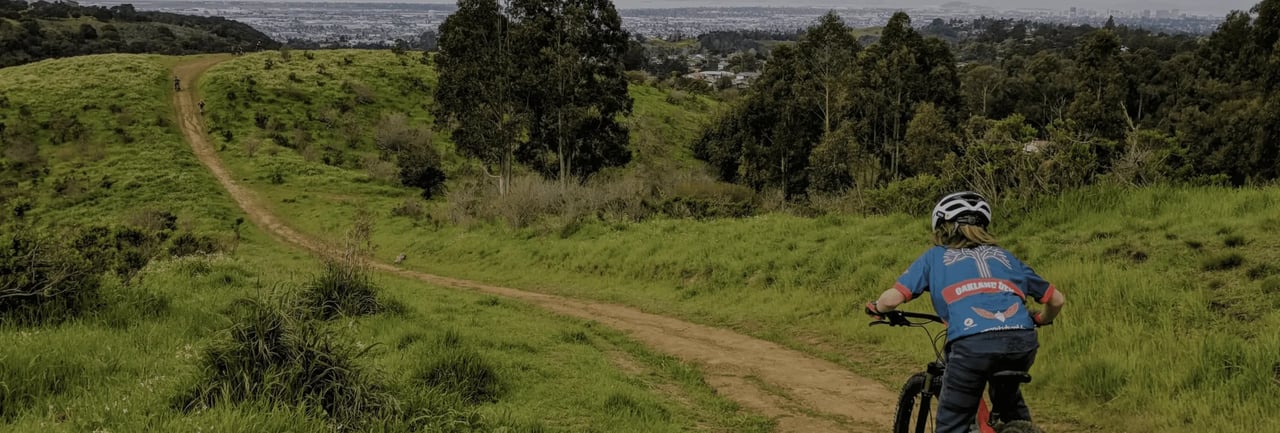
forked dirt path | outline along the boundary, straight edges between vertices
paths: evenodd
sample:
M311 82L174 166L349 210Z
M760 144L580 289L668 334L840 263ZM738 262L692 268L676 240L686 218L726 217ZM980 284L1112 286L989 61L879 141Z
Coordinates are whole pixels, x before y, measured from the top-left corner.
M382 271L440 286L471 290L522 300L560 314L595 321L627 333L633 338L654 349L700 365L708 382L721 394L754 411L776 419L781 432L810 433L842 432L857 433L889 431L896 394L879 383L853 373L836 364L766 341L726 330L644 312L625 306L574 299L507 288L401 269L385 263L374 263L374 267ZM268 210L252 191L237 184L208 141L195 96L199 75L230 56L204 57L178 65L174 71L186 88L174 94L173 102L183 134L198 158L212 173L254 223L272 235L288 243L318 253L326 251L326 244L289 227Z

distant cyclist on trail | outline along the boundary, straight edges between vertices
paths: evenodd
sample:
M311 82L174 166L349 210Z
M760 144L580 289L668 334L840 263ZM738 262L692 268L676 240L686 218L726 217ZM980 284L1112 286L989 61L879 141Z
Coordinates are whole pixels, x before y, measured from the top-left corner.
M931 220L935 245L918 258L898 279L894 288L886 291L877 300L866 305L866 313L875 317L893 311L901 304L929 292L934 310L947 324L946 369L937 410L937 433L967 433L974 422L983 390L997 371L1028 371L1034 362L1039 345L1035 328L1052 323L1065 304L1065 296L1009 252L997 246L997 240L985 230L991 221L991 207L980 194L965 191L948 195L936 203ZM991 388L992 412L998 413L1004 422L1031 420L1030 412L1016 387L998 389ZM1045 305L1044 311L1033 316L1026 307L1027 297Z
M205 102L202 99L198 104L200 114L203 115L204 113Z
M174 79L174 90L177 91L181 91L180 81L179 77L175 76Z

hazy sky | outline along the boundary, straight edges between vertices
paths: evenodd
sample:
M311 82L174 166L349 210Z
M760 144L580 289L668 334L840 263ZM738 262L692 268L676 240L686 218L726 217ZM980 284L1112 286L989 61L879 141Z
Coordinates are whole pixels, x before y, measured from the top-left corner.
M1225 16L1229 10L1247 10L1261 0L968 0L967 3L1004 9L1021 8L1047 8L1059 10L1074 6L1093 9L1143 10L1174 9L1191 12L1207 12ZM841 8L874 7L926 7L946 3L951 0L786 0L782 1L756 0L614 0L618 8L652 8L730 6L770 6L775 5ZM364 2L401 3L455 3L449 0L272 0L277 1ZM99 3L121 3L129 0L116 0ZM91 0L84 3L96 3Z

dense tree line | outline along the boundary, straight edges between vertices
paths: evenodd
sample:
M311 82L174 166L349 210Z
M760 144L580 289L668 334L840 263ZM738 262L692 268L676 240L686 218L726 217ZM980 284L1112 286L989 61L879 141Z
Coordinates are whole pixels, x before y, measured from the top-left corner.
M801 32L786 32L762 30L724 30L722 31L712 31L697 36L697 40L702 49L712 54L725 55L740 52L755 51L760 52L765 51L762 41L796 41L801 36Z
M961 27L961 23L936 22L914 31L906 14L895 14L874 44L861 46L836 14L827 14L793 46L775 49L758 84L695 143L695 155L711 163L722 179L761 189L781 189L791 196L884 190L933 192L951 188L976 188L996 198L1025 198L1106 179L1137 184L1163 180L1240 185L1273 181L1280 176L1280 98L1276 94L1280 79L1280 0L1265 0L1248 12L1233 12L1216 32L1198 41L1188 36L1157 34L1110 24L1099 29L987 19L966 25L967 36L951 44L923 34Z
M630 113L632 107L622 61L628 38L613 4L607 0L514 0L501 5L497 0L460 0L457 12L442 23L435 60L439 73L435 110L439 126L451 129L452 138L462 154L479 159L487 169L496 167L501 189L510 184L514 164L520 162L550 178L583 180L606 167L626 165L631 159L628 130L618 119Z
M12 66L51 58L104 53L158 53L175 55L212 52L229 52L276 48L278 44L262 33L245 24L219 17L205 17L156 12L138 12L129 4L110 7L96 6L79 6L69 3L44 1L29 3L22 0L0 0L0 67ZM178 28L195 29L195 34L174 31Z

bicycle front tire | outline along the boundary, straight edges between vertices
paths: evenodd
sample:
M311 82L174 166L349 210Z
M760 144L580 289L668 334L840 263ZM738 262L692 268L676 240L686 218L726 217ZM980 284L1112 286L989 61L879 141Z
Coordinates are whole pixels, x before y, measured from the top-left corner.
M930 432L929 427L934 422L932 418L935 412L934 405L936 404L930 396L923 393L928 378L926 373L917 373L909 378L904 385L899 396L893 429L894 433L923 433Z

